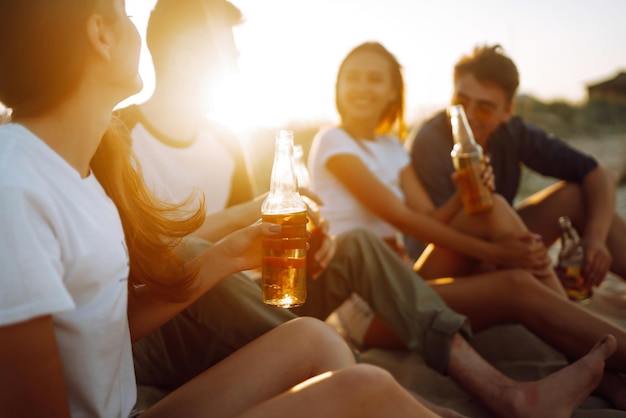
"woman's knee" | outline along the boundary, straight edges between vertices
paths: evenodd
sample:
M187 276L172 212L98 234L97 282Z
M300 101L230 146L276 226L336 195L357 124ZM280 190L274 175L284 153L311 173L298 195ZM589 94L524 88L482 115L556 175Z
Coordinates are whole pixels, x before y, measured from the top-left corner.
M513 301L517 300L521 297L529 294L533 294L541 285L537 279L528 271L523 269L510 269L506 270L501 270L497 273L501 276L498 282L501 288L500 291L506 295L510 295Z
M301 341L304 350L309 350L320 355L327 353L339 356L345 356L353 358L352 352L343 338L330 326L321 320L311 317L301 317L287 322L284 326L285 332L293 336L297 336L298 341Z
M358 387L362 392L380 395L381 391L388 390L397 390L398 384L390 372L377 366L361 363L349 368L343 369L337 376L337 382L338 386L348 388L351 390Z

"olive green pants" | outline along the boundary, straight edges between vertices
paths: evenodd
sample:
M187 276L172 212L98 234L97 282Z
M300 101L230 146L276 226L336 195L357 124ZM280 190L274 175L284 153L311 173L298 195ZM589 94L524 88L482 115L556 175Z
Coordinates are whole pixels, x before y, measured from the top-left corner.
M243 273L227 277L188 308L150 335L135 343L133 347L137 383L168 388L175 388L224 358L239 348L278 325L298 316L311 316L324 320L354 292L366 301L372 309L406 343L407 348L421 353L428 365L441 372L445 372L449 358L452 338L458 331L469 337L470 331L466 318L449 309L435 292L379 238L369 231L358 229L338 236L336 254L326 270L316 279L307 279L307 302L294 310L278 308L263 304L259 285ZM207 247L209 243L193 245L192 252L196 253Z

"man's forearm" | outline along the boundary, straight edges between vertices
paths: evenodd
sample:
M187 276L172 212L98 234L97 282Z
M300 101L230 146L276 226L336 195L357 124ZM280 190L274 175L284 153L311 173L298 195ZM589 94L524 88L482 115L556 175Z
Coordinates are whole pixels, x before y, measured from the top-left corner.
M193 235L211 242L215 242L221 239L227 235L235 231L253 223L261 217L261 213L262 198L256 198L256 199L227 208L219 212L207 215L204 223L201 228L196 231Z
M588 214L588 221L582 235L603 241L607 238L616 203L616 194L615 179L611 172L601 166L599 166L588 174L585 178L582 185L584 198L584 204Z

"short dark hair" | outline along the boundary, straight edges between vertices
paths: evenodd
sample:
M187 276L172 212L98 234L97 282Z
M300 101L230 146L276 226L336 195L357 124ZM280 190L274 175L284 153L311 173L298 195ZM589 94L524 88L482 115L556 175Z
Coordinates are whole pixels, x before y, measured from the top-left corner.
M180 34L196 28L206 28L206 38L199 41L211 42L211 23L220 20L224 20L232 27L241 23L243 19L241 11L231 3L225 0L158 0L150 15L146 33L146 42L156 68L158 62L169 55L170 41Z
M454 68L454 81L456 82L460 76L469 73L473 74L480 83L492 83L501 87L504 91L508 100L511 101L515 94L519 85L519 74L516 66L512 60L504 53L504 49L498 44L492 46L484 45L475 47L472 53L468 55L464 55L456 64Z

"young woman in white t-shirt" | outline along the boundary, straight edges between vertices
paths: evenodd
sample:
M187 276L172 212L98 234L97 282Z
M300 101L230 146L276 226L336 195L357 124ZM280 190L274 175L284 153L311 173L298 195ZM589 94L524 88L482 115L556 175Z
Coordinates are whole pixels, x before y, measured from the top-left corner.
M494 208L490 212L469 215L464 212L458 193L440 208L435 208L412 168L402 144L406 129L404 119L404 85L401 66L394 56L380 43L368 42L351 49L340 65L337 77L335 102L340 118L338 126L321 129L316 135L311 146L308 163L313 189L324 203L319 212L329 221L331 234L357 227L370 228L401 253L402 249L397 237L400 233L412 236L431 245L415 267L425 279L448 278L444 280L433 280L432 284L449 306L468 317L474 331L480 331L498 324L519 322L570 358L577 358L606 332L617 336L619 348L605 377L606 387L611 387L605 393L619 408L626 409L626 387L616 372L623 373L626 369L626 331L590 314L567 300L564 292L551 266L551 261L540 239L529 231L517 215L502 198L496 195ZM386 325L375 319L365 337L366 343L375 345L393 340ZM492 184L490 171L485 169L485 182Z
M0 263L0 415L10 417L128 417L135 402L136 392L130 341L141 338L179 312L226 275L260 265L260 238L276 233L276 225L259 223L235 232L185 265L172 250L178 240L199 226L204 220L202 202L194 213L157 201L146 189L125 137L110 123L114 105L142 88L137 69L141 39L125 11L124 0L1 0L0 5L0 101L12 110L12 121L0 128L0 235L4 243ZM224 417L285 415L339 417L435 416L380 368L354 364L354 356L342 339L322 322L303 317L276 328L186 384L140 415L147 417L200 416ZM614 343L610 341L592 355L601 363Z
M312 187L325 203L321 210L321 215L329 220L332 234L361 225L370 227L390 244L402 246L396 238L399 234L409 235L427 243L435 243L438 248L447 248L455 252L452 274L466 273L475 267L476 261L496 265L504 265L535 269L535 273L557 287L558 283L550 272L547 251L534 234L530 233L519 219L507 210L508 206L499 200L488 218L502 220L502 226L483 222L469 233L460 232L468 226L461 221L477 225L476 217L463 217L460 198L457 193L444 207L435 208L412 169L402 142L406 132L404 117L404 84L401 66L394 56L378 43L371 42L359 45L346 56L339 68L336 84L336 105L340 118L339 126L321 129L313 140L308 163L312 179Z

